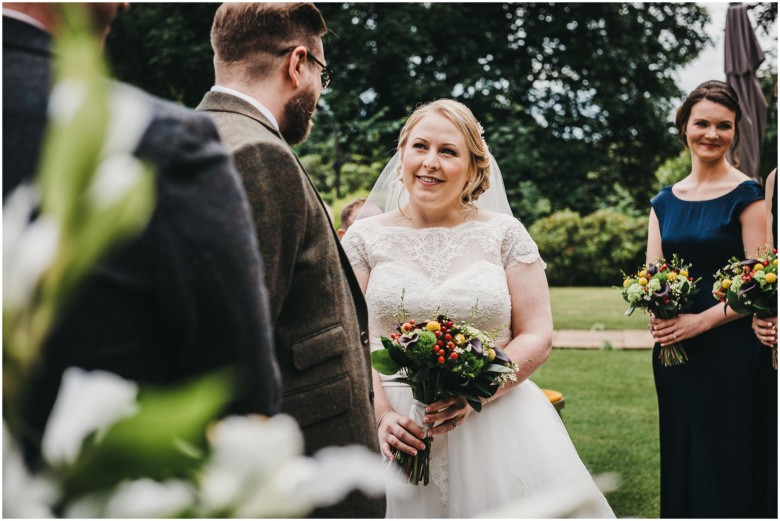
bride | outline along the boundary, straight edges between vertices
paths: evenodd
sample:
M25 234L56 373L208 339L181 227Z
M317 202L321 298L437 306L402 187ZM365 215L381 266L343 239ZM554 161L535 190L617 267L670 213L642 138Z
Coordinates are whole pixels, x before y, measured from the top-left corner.
M398 153L384 171L364 206L365 214L380 207L385 213L357 220L344 236L344 246L367 299L373 350L382 348L378 338L389 335L400 305L414 318L430 319L440 312L455 320L470 320L476 306L474 326L486 332L499 331L496 342L519 367L516 383L501 388L477 414L462 397L430 403L423 421L436 425L427 432L432 438L430 485L387 487L387 517L474 517L520 500L537 501L563 486L586 487L590 499L588 517L615 517L582 463L558 415L541 390L528 378L551 354L552 320L543 260L524 226L512 216L498 169L483 138L481 127L467 106L452 100L440 100L418 107L400 131ZM423 430L408 415L413 400L410 388L372 371L379 444L384 457L392 460L394 450L413 454L423 447Z

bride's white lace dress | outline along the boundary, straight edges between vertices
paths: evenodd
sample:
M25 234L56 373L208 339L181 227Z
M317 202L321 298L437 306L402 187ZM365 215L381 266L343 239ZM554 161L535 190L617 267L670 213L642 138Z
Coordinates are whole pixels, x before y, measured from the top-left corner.
M389 336L403 295L403 306L412 317L431 318L438 310L457 320L470 320L474 304L479 306L475 326L487 332L502 329L497 344L503 347L510 339L510 301L505 270L519 262L532 263L540 259L536 245L522 224L511 216L480 211L480 218L449 228L414 229L400 226L384 226L374 217L353 223L344 239L344 247L354 268L370 272L366 295L370 319L372 349L381 349L380 336ZM435 437L432 447L430 484L426 487L406 485L388 488L387 517L439 518L444 517L474 517L522 498L536 499L564 485L592 487L593 500L585 514L590 517L615 517L579 458L561 420L547 398L533 382L528 380L485 406L481 413L473 413L452 432ZM384 391L396 410L408 415L412 398L410 389L383 376Z

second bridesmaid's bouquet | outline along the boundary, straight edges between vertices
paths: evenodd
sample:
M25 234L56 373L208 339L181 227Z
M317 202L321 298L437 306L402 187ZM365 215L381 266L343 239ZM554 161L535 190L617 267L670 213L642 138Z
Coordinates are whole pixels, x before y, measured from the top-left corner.
M755 257L742 260L734 258L725 266L716 272L712 292L714 298L724 304L724 314L728 306L738 313L748 315L755 315L760 318L766 318L777 315L778 310L777 301L778 296L777 289L778 269L777 250L768 248ZM773 346L772 350L773 356L773 367L777 370L777 346Z
M403 311L403 322L394 325L391 338L380 337L384 348L371 353L372 366L381 374L400 376L394 380L410 386L414 397L410 417L426 431L433 425L423 425L425 406L439 399L462 396L478 413L482 407L481 399L493 396L500 387L508 383L517 381L515 373L518 368L501 349L495 346L493 337L465 322L456 323L444 315L438 315L435 319L418 322L407 317ZM426 448L413 456L400 451L395 453L395 461L400 467L408 483L416 485L422 480L424 485L429 484L430 438L425 438Z
M678 315L691 304L690 297L698 292L697 284L701 279L694 280L689 274L690 264L686 264L675 253L670 262L661 259L641 267L632 275L624 275L622 294L623 298L630 304L625 313L626 317L631 315L636 308L642 308L656 317L663 319L669 319ZM687 361L687 356L681 343L678 342L661 347L659 355L660 362L665 366L681 365Z

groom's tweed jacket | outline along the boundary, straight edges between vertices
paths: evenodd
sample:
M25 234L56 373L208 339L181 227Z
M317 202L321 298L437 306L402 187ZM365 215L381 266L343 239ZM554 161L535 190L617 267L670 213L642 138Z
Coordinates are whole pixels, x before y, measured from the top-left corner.
M204 111L213 117L223 142L232 154L252 208L259 247L265 266L277 355L282 373L283 390L282 411L294 416L303 430L307 455L329 445L362 444L378 452L372 401L366 305L362 293L317 191L291 148L267 119L249 103L229 94L208 92L196 111ZM326 515L337 517L384 517L384 500L370 499L354 494L346 502L328 510Z

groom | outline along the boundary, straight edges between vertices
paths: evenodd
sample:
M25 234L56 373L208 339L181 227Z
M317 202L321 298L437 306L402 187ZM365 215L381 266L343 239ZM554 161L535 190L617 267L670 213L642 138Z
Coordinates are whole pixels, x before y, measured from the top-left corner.
M366 306L352 269L336 236L323 203L290 145L306 140L319 96L329 80L321 36L328 30L318 9L310 3L225 3L216 12L211 32L216 82L196 110L211 114L242 178L254 218L260 252L264 262L277 352L283 380L282 411L294 416L303 430L307 455L329 445L361 444L378 452L372 405ZM354 493L342 503L314 514L325 517L384 517L384 499L370 498Z

